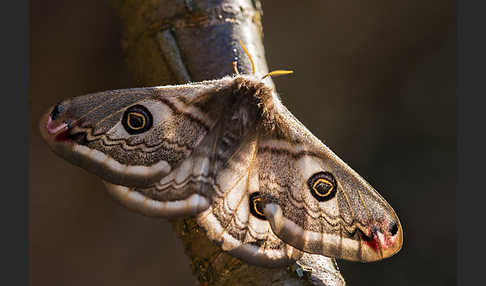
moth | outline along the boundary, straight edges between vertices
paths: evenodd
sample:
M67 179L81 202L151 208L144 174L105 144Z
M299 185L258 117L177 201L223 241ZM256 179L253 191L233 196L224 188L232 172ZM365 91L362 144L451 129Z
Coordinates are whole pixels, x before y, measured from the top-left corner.
M268 267L279 267L295 262L305 252L341 259L364 262L380 260L392 256L401 249L403 236L400 222L394 211L381 195L298 121L281 102L274 88L254 75L235 74L220 79L179 85L126 89L101 92L67 99L50 108L40 121L40 130L43 138L54 152L68 161L102 178L110 194L123 205L144 215L168 218L182 216L194 216L209 238L225 251L251 264Z

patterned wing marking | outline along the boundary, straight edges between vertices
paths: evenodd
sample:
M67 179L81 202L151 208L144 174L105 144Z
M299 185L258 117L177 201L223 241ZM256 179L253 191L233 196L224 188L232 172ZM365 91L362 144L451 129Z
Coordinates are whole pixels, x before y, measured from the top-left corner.
M148 216L174 217L186 215L196 215L209 207L211 194L214 192L214 181L213 177L210 173L210 163L213 150L214 142L218 140L219 133L218 129L214 129L211 133L206 136L199 146L193 151L191 155L158 182L147 187L127 187L106 183L109 193L113 195L119 202L130 209L141 213Z
M281 105L277 109L275 129L262 136L258 147L259 179L264 205L264 212L275 234L286 243L306 252L344 259L364 262L378 260L391 256L401 248L402 234L400 223L394 211L382 197L362 178L316 138Z
M76 97L59 103L43 116L40 125L41 133L45 140L54 151L67 160L99 176L104 180L112 184L133 187L146 187L158 181L169 173L191 155L192 151L199 145L221 117L226 102L229 98L230 92L224 85L225 80L208 84L190 84L181 86L142 88L110 91ZM141 132L130 132L125 118L143 118L139 115L129 117L126 113L139 105L150 118L142 119L151 124Z
M301 252L281 241L273 232L268 221L264 219L258 218L251 213L249 197L252 193L259 192L258 169L256 140L252 140L243 144L241 148L229 159L217 173L215 184L221 192L215 192L212 198L212 203L209 208L197 216L198 224L205 229L209 238L219 245L222 249L239 258L252 264L269 267L277 267L291 263L300 257Z

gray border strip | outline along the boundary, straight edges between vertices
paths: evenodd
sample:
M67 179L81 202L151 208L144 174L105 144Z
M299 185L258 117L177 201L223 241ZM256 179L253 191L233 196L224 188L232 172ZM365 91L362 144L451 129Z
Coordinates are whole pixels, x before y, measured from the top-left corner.
M456 5L457 13L457 94L457 223L457 260L457 285L484 285L484 256L485 251L483 220L486 200L484 198L485 189L484 178L486 157L485 152L486 141L484 135L485 131L486 97L485 91L486 47L486 40L484 36L484 29L486 25L485 15L486 1L464 1L458 0Z
M2 134L1 138L2 148L2 200L1 215L2 221L2 259L4 263L2 274L2 285L28 285L29 281L28 246L28 169L30 118L28 103L29 71L29 36L28 32L29 18L29 2L25 0L4 2L2 6L3 13L0 21L2 40L2 106Z

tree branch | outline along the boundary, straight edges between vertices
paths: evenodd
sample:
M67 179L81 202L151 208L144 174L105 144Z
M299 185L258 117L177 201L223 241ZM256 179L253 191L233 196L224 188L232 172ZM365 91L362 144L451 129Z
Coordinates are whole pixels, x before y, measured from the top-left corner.
M254 60L257 75L262 75L268 72L262 40L263 34L261 22L262 12L260 1L246 0L206 0L202 1L184 0L114 0L115 6L122 20L124 34L122 44L129 67L133 72L138 85L144 86L174 84L220 78L233 73L232 61L237 60L240 73L251 73L251 64L239 44L240 40L245 43ZM271 269L249 265L227 254L209 240L193 218L188 217L170 221L174 230L183 243L186 255L190 258L193 272L202 285L345 285L344 279L337 268L335 260L323 256L306 254L296 264L283 268Z

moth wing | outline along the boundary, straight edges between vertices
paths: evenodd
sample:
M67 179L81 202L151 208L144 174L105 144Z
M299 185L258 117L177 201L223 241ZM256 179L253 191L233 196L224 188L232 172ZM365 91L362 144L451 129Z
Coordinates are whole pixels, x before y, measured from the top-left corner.
M273 232L268 221L264 218L259 218L251 214L250 207L250 195L259 191L259 183L257 155L257 143L255 137L235 139L232 144L226 144L227 148L221 147L230 140L224 136L225 125L223 120L222 124L217 124L198 147L193 151L192 155L159 182L148 187L127 187L105 183L110 193L125 206L146 215L152 216L173 217L185 215L196 215L197 222L206 232L209 239L234 256L252 264L270 267L286 265L300 257L301 252L280 240Z
M237 141L224 151L222 148L222 136L224 121L220 120L218 124L207 134L199 146L193 151L191 155L158 182L145 187L128 187L112 184L105 182L109 192L124 205L131 209L146 215L152 216L173 217L185 215L195 215L208 208L212 198L218 198L223 195L222 191L218 184L218 173L226 169L225 162L239 146Z
M141 213L148 216L158 216L167 218L188 215L195 215L208 208L210 201L210 197L213 190L213 181L210 175L210 161L213 143L217 136L216 132L210 132L203 140L199 146L193 151L191 155L158 182L148 186L142 187L128 187L112 184L105 182L108 192L114 196L120 203L130 209Z
M251 203L250 198L252 194L259 191L259 184L257 155L257 141L253 138L245 141L232 154L230 158L216 163L217 168L213 185L215 190L211 198L212 202L208 209L198 215L197 220L198 224L206 230L208 238L232 255L252 264L268 267L277 267L290 264L301 256L301 252L280 240L273 232L268 221L264 218L258 218L250 212Z
M217 112L210 117L216 118L208 132L200 132L196 134L192 134L190 129L181 130L180 136L199 136L203 137L198 145L194 147L189 156L176 164L174 164L174 168L157 182L146 186L136 187L130 187L104 182L108 190L119 202L130 209L149 216L172 217L197 214L208 208L214 192L214 173L216 169L214 163L218 145L220 141L222 120L221 107L225 107L224 100L224 94L221 93L214 97L205 93L205 100L220 100L220 103L214 102L213 106ZM191 104L193 109L195 103L185 100L186 105ZM200 99L196 97L197 105L203 106ZM190 116L195 116L194 111ZM213 110L207 112L216 112Z
M284 106L276 102L274 130L263 132L258 142L258 156L259 182L264 204L264 212L275 234L286 243L303 251L330 257L364 262L378 260L391 256L401 248L402 234L400 223L394 211L388 204L369 184L347 165L300 123ZM323 188L317 194L311 188ZM330 186L334 178L334 191ZM319 176L325 179L318 181Z
M45 140L54 151L67 160L99 176L112 184L134 187L142 187L150 185L160 180L183 162L201 142L218 120L226 99L228 78L220 80L186 85L128 89L104 92L76 97L64 101L51 108L41 121L40 126L41 132ZM140 106L147 115L142 119L144 123L150 124L150 128L141 132L129 132L124 116L133 106Z

